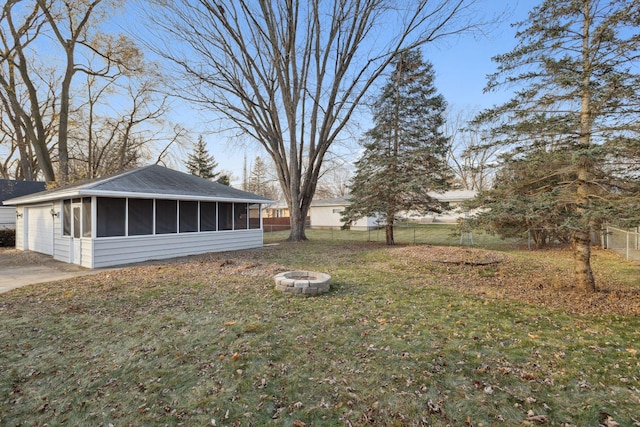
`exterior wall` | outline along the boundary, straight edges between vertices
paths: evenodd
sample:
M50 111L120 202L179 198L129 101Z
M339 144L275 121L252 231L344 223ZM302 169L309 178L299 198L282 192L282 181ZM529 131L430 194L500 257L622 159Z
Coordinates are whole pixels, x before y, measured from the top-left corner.
M8 228L9 229L14 229L16 225L16 208L13 206L0 206L0 229Z
M82 265L91 268L98 268L140 262L150 260L163 259L204 253L246 249L259 247L263 246L263 229L258 229L209 232L121 237L113 237L93 239L92 257L86 261L83 253Z
M311 228L314 229L338 229L342 228L344 224L341 219L341 213L345 208L345 206L335 206L313 206L310 208ZM378 227L375 217L364 217L354 222L351 226L351 230L367 230Z
M16 215L20 215L20 217L16 219L16 249L20 250L24 250L25 244L25 240L24 231L25 233L24 224L24 208L19 206L16 210Z

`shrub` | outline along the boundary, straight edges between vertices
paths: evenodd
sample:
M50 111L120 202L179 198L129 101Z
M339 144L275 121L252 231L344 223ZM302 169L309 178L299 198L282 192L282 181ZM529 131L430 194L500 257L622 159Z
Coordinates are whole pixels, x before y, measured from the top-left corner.
M0 229L0 247L15 247L15 238L16 234L15 229Z

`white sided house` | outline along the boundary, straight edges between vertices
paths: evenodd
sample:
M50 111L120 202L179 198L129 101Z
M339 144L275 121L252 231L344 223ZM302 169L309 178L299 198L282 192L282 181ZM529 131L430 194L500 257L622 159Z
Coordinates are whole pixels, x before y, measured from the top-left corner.
M46 183L34 181L21 181L0 179L0 229L15 229L16 223L16 207L12 205L2 205L5 200L11 199L38 192L43 191L46 187Z
M263 243L262 219L260 205L271 200L211 181L156 165L150 165L110 177L12 199L5 202L16 206L16 248L50 254L57 260L92 268L96 268L203 253L261 247Z
M451 190L441 193L430 193L430 196L437 199L442 202L447 204L448 208L444 211L440 213L434 213L427 215L422 215L416 212L401 212L400 217L421 223L434 223L455 224L460 220L475 213L466 211L463 207L463 202L473 199L476 196L477 192L469 190ZM349 195L343 197L312 202L310 208L310 218L311 228L320 229L339 229L343 227L344 223L341 218L341 213L346 207L350 205ZM368 216L360 219L352 224L350 228L354 230L368 230L377 228L382 226L377 216Z
M312 202L310 206L310 225L312 229L341 229L344 225L341 215L345 208L350 205L349 196L323 200ZM381 225L377 222L378 218L369 216L358 219L351 224L350 229L355 230L368 230L377 228Z

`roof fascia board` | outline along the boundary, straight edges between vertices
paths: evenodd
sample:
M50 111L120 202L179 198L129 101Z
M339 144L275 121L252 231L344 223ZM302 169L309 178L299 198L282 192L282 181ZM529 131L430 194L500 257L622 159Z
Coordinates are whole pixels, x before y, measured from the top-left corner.
M61 192L53 194L49 194L33 197L26 196L18 198L6 200L4 204L18 205L30 204L75 197L88 197L95 196L99 197L128 198L162 199L169 200L204 201L236 202L239 203L257 203L264 204L272 202L267 199L255 199L241 198L208 196L180 195L173 195L157 193L118 192L114 191L103 191L87 189L80 189L76 188L67 192Z
M256 203L260 203L262 204L271 202L267 199L254 199L229 197L209 196L179 195L156 193L121 192L113 191L105 191L94 190L90 191L86 191L81 195L91 196L121 198L125 197L130 198L162 199L169 200L205 201L239 202Z

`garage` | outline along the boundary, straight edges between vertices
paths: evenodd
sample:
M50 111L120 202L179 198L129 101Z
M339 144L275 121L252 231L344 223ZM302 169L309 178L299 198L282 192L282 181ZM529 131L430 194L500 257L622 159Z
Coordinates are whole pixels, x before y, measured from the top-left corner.
M27 228L26 236L27 250L53 255L53 219L51 214L52 204L46 205L34 206L26 208Z

